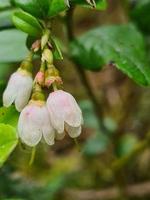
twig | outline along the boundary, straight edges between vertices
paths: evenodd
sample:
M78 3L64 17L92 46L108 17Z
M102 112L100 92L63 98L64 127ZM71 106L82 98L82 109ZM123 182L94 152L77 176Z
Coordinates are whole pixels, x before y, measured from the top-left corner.
M118 189L119 188L114 187L113 188L105 189L100 191L94 190L74 190L76 189L65 190L65 197L66 195L68 199L77 200L75 199L82 200L111 200L115 199L115 200L119 198L120 193ZM135 197L133 198L140 197L149 196L150 194L150 182L146 182L142 183L131 185L126 186L125 190L127 197Z
M99 122L99 125L100 129L103 133L107 133L108 131L103 122L103 112L100 104L93 91L93 89L90 84L85 72L83 68L72 59L70 58L73 63L74 64L82 82L90 99L93 104L94 110ZM73 28L73 17L74 7L72 7L67 11L66 20L66 25L68 37L69 42L70 42L75 39Z

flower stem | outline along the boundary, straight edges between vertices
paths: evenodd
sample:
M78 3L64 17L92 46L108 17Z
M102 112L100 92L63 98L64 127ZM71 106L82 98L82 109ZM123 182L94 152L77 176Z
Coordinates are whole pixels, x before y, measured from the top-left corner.
M29 164L30 167L33 163L35 159L36 149L36 147L33 147L32 150L30 159Z
M81 80L92 103L93 103L94 111L96 115L99 122L99 126L100 130L104 133L108 133L108 131L103 122L103 114L102 107L99 102L99 101L96 97L93 91L93 89L90 84L85 72L83 68L72 59L71 60L74 64L77 70ZM69 42L70 42L75 39L73 28L73 17L74 7L70 7L70 8L67 13L66 20L66 25L68 37Z
M78 151L80 152L81 150L79 143L77 139L78 138L74 138L74 141Z

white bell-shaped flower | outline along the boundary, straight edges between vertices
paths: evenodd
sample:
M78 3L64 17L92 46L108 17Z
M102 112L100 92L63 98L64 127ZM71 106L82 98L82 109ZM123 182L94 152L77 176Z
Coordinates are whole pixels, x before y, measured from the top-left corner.
M44 101L34 101L32 100L22 111L19 118L18 127L18 133L23 143L27 144L29 146L33 147L37 145L43 137L47 144L52 145L54 144L55 134L55 130L52 128L49 115Z
M15 103L16 109L19 111L21 111L27 104L29 100L31 94L33 81L31 74L25 70L19 69L19 70L12 74L9 80L7 87L4 92L3 97L3 104L5 107L9 107L14 101Z
M61 90L58 90L51 93L50 94L47 100L47 107L49 112L52 125L57 132L57 136L59 139L59 134L63 136L64 132L67 132L70 136L70 137L74 138L78 137L81 133L81 126L83 122L82 112L73 96L70 94Z

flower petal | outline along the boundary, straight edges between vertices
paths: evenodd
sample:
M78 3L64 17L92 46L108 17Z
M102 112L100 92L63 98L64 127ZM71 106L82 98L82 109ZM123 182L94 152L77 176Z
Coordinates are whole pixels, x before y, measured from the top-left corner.
M55 131L51 125L50 124L49 122L48 124L46 124L43 128L42 126L43 136L47 144L52 145L56 142L54 141L55 137Z
M24 143L29 146L33 147L37 145L40 141L42 137L42 133L41 130L36 127L31 127L33 128L26 127L28 128L24 128L22 132L19 133L19 136Z
M32 88L32 82L33 82L31 77L27 76L29 77L26 77L26 79L22 80L22 84L21 84L18 92L17 95L15 102L16 109L19 111L21 111L27 104L29 100L31 94Z
M74 138L78 137L81 133L81 126L77 127L72 127L66 124L65 126L66 130L70 137Z

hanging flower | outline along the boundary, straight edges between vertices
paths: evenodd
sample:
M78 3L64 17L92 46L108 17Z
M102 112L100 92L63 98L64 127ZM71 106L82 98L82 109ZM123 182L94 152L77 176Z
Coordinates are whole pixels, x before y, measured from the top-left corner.
M82 114L81 110L78 105L73 96L70 94L61 90L58 90L51 93L50 94L47 100L47 107L49 112L52 125L58 133L57 135L58 137L58 134L64 134L65 130L70 136L70 137L74 138L78 137L81 133L81 126L83 122Z
M19 68L16 72L12 74L8 83L7 87L4 92L3 97L3 103L5 107L9 107L14 101L15 103L16 109L19 111L21 111L27 104L29 100L31 94L33 81L31 74L27 71Z
M23 143L27 144L29 146L33 147L37 145L39 143L43 136L44 139L47 144L52 145L54 144L55 132L51 125L49 114L44 101L40 101L40 100L37 101L31 100L27 106L23 109L20 115L18 125L18 133Z

